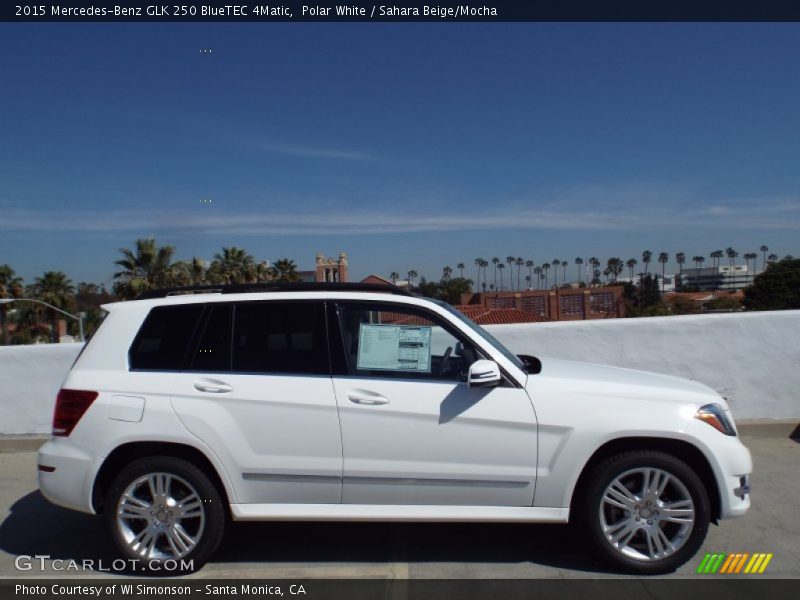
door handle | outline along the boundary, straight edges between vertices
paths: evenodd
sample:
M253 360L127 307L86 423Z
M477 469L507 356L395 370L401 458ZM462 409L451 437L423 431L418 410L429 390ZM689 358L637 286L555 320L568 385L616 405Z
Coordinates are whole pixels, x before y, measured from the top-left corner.
M214 380L201 380L193 382L193 387L198 391L210 393L226 393L231 392L233 388L229 385L223 382Z
M348 399L352 402L356 404L375 406L388 404L389 400L381 395L369 392L364 392L352 391L348 393Z

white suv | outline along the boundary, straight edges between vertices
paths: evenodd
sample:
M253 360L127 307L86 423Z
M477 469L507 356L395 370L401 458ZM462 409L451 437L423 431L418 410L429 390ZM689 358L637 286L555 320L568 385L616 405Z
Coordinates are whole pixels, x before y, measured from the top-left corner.
M52 503L88 513L103 513L108 530L125 557L150 562L186 558L201 566L218 546L228 520L448 521L544 523L578 522L597 554L614 568L643 574L672 571L699 550L711 521L744 514L749 506L750 454L738 438L726 401L703 384L681 378L568 361L515 356L485 331L443 302L415 297L390 286L296 284L205 289L107 305L108 317L76 361L57 398L52 439L39 450L38 473L41 491Z

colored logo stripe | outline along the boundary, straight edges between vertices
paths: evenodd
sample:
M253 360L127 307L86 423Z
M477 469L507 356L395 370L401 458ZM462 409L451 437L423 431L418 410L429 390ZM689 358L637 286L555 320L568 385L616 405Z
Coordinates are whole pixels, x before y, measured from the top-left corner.
M707 553L696 570L697 574L736 574L740 573L751 574L760 574L764 572L767 566L773 557L773 553L755 553L751 555L750 553Z

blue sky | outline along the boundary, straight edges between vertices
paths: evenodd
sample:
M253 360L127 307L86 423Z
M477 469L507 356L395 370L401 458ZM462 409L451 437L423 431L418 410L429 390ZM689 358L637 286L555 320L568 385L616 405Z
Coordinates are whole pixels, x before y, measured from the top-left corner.
M413 270L438 279L442 266L512 255L544 262L581 256L640 258L643 250L705 254L731 245L744 254L766 244L779 255L800 253L800 25L782 24L3 24L0 32L0 263L9 263L28 280L48 269L62 269L75 281L109 282L120 248L148 235L177 247L177 258L210 257L224 245L244 246L259 259L292 258L303 268L310 268L316 253L348 252L354 276Z

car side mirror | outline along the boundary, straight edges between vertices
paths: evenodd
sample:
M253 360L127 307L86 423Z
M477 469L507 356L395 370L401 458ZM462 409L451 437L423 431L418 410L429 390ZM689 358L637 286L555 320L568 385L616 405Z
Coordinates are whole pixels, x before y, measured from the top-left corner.
M500 385L502 381L499 365L495 362L490 360L478 360L470 365L467 382L469 387L492 387Z

